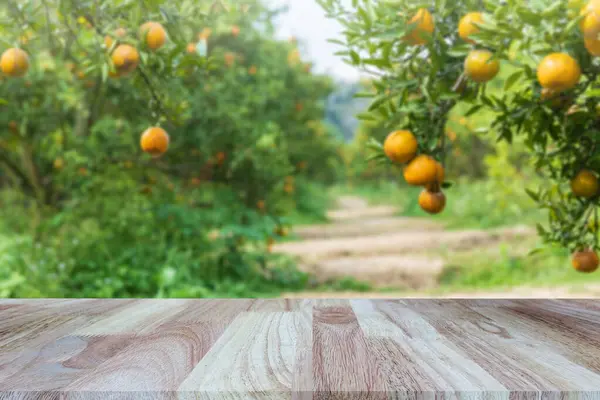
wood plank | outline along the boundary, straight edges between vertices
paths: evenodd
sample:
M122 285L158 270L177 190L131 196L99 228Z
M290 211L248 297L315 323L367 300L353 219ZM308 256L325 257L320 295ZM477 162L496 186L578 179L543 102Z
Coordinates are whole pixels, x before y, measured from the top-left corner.
M443 336L420 314L398 302L382 301L357 300L352 303L365 334L370 337L382 337L395 341L398 345L410 358L411 364L416 370L413 374L425 375L430 382L435 382L438 396L448 392L452 392L459 397L475 392L479 392L485 389L491 391L508 395L508 389L497 380L488 372ZM393 389L397 392L407 392L408 382L399 381L399 386Z
M298 336L307 334L297 328L306 325L295 320L304 318L300 313L288 312L244 312L235 319L220 338L179 387L178 392L180 399L193 399L198 395L206 399L249 398L280 399L291 398L291 390L294 379L294 367L297 363L297 350Z
M82 336L91 336L111 334L133 334L147 332L151 331L155 327L160 325L166 320L172 318L172 315L181 312L192 300L176 299L170 299L168 300L151 300L137 301L116 313L100 320L93 324L77 330L73 335Z
M406 399L541 400L600 399L600 300L523 299L393 299L387 300L317 299L218 299L126 300L76 299L20 300L0 301L0 399L97 400L112 399L142 400L217 399Z
M366 337L351 307L347 306L340 306L324 307L320 306L313 309L313 375L315 395L314 399L382 399L387 398L387 390L386 381L381 375L381 371L373 354L369 349Z

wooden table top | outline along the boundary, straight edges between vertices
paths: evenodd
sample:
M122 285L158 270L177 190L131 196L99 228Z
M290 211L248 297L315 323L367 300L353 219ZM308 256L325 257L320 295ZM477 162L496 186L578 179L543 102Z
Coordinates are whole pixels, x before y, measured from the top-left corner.
M438 300L434 299L366 300L180 300L57 300L0 300L0 399L368 399L448 399L452 398L487 399L600 399L600 300Z

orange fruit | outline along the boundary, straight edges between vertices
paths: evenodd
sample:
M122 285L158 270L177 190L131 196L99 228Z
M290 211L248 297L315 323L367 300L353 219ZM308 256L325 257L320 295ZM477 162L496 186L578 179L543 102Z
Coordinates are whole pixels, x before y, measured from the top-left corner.
M193 43L189 43L186 48L186 50L188 54L192 54L196 53L196 45Z
M264 200L260 200L258 201L257 202L257 208L261 211L265 210L265 202Z
M583 34L584 38L597 39L597 37L600 32L600 1L596 0L592 0L585 6L580 10L580 15L585 15L580 22L580 28Z
M139 54L137 50L132 45L123 44L118 46L113 52L111 57L117 73L121 75L129 74L136 69L139 63Z
M12 133L18 133L18 123L15 121L10 121L8 125L9 129Z
M236 56L232 53L226 53L225 56L225 62L227 66L231 67L235 61Z
M445 207L446 203L446 198L443 192L440 191L434 192L424 189L420 194L418 199L419 205L425 212L432 214L437 214L443 211Z
M409 21L408 24L416 24L415 28L412 31L406 38L411 44L418 45L425 44L428 40L424 37L423 33L432 34L434 30L435 26L433 17L429 11L425 8L421 8Z
M288 64L294 66L292 65L296 65L299 62L301 57L298 49L293 49L295 50L290 51L288 55Z
M540 84L543 88L547 88L556 91L563 91L568 90L576 86L580 79L581 75L581 70L579 65L576 60L566 53L552 53L543 59L538 66L537 71L537 77Z
M222 165L224 162L226 158L226 154L223 152L218 152L216 156L217 163L218 165Z
M479 28L473 23L483 24L483 14L479 12L470 12L461 19L459 23L458 30L460 38L470 43L474 43L474 41L468 38L470 35L475 34L479 32Z
M571 188L574 195L578 197L590 198L595 196L598 192L599 186L598 178L596 176L593 172L589 170L583 169L571 180Z
M231 32L234 37L237 37L240 33L240 28L237 26L233 26Z
M295 105L296 111L301 112L304 108L303 104L302 103L298 103Z
M600 56L600 41L599 39L591 38L584 38L584 43L585 47L590 55L597 57Z
M478 83L482 83L487 82L494 78L498 74L500 67L498 60L489 61L493 56L492 52L485 50L472 50L465 59L464 65L465 75L472 80Z
M199 186L201 184L201 180L199 178L195 177L190 179L190 184L193 186Z
M384 151L386 155L391 161L402 164L407 163L413 159L416 155L418 147L418 142L412 132L405 130L400 130L389 133L384 143Z
M4 74L10 77L21 77L25 75L29 68L29 57L27 53L21 49L17 48L10 48L4 52L0 58L0 68Z
M167 35L165 30L163 26L159 23L155 22L145 22L140 28L140 38L145 42L149 49L154 51L159 49L165 44L167 39Z
M115 36L122 38L126 36L127 34L127 30L124 28L120 27L115 30Z
M211 35L212 33L212 29L208 28L204 28L202 32L198 35L199 40L204 40L208 39Z
M249 69L248 73L251 75L255 75L257 72L257 67L255 66L251 66Z
M62 169L64 166L64 160L61 158L56 158L53 163L53 167L58 170Z
M436 192L440 190L441 185L444 183L445 179L445 169L441 163L437 161L436 162L436 177L434 181L430 183L425 185L428 190L432 192Z
M114 41L111 37L107 35L104 39L104 44L107 49L110 49L112 46L114 42Z
M438 177L438 161L427 155L418 155L405 166L403 173L405 181L409 184L415 186L423 186L435 182Z
M88 172L86 168L82 167L80 168L79 168L78 172L80 176L87 176L88 174Z
M579 251L575 252L572 256L572 265L574 269L580 272L587 273L593 272L597 270L599 265L599 259L597 254L593 251L588 249L588 250Z
M167 151L169 144L170 140L169 136L165 130L159 127L152 127L143 132L141 137L140 144L143 151L152 155L157 156L161 155Z
M284 192L288 194L289 194L293 193L294 189L294 188L293 184L289 183L286 183L284 186Z

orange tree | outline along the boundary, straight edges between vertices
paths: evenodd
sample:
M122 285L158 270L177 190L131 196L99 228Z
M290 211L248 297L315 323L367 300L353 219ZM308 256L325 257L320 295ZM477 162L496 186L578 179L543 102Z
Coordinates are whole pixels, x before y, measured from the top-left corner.
M307 121L321 119L321 107L308 108L303 118L289 119L290 109L298 100L317 105L330 89L328 81L288 64L289 44L275 41L270 32L272 12L257 1L243 3L180 1L61 1L4 2L0 7L3 34L2 79L0 94L3 106L0 155L4 228L16 234L14 256L0 267L0 280L10 282L0 295L31 296L194 296L230 289L237 293L264 285L302 285L306 277L280 268L267 268L272 258L265 256L265 245L284 232L279 217L292 208L290 184L303 150L292 147L296 132L310 131ZM257 58L251 64L234 54L240 49ZM288 89L279 77L293 74L294 87ZM324 141L320 154L331 154L334 141ZM301 99L294 97L302 85Z
M404 175L407 181L426 186L421 204L424 209L437 212L443 208L443 196L430 189L439 182L438 170L431 157L443 163L449 147L444 135L447 113L458 101L472 103L467 116L486 108L495 114L488 129L501 141L511 142L517 136L523 136L537 167L545 177L543 186L527 192L541 207L549 211L549 224L537 227L545 242L562 246L573 252L573 267L579 271L590 272L598 268L598 252L597 220L599 159L597 155L598 129L597 93L594 87L599 70L595 57L600 55L600 3L595 0L586 3L545 0L530 2L489 0L482 2L468 0L452 3L441 0L430 2L401 1L378 3L369 0L353 1L353 9L345 9L341 1L319 0L330 16L341 19L346 27L343 53L351 63L378 76L376 96L365 119L383 120L391 130L400 127L405 130L390 135L384 144L372 143L376 158L383 160L384 154L396 164L405 164ZM510 71L499 94L486 93L486 83L497 75L502 66Z

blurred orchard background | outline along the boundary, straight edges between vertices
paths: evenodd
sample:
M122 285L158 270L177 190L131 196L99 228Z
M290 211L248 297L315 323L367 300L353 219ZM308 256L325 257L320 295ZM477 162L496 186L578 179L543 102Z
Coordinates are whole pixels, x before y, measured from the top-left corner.
M320 294L419 295L535 293L560 295L593 294L600 274L578 274L570 265L568 250L550 247L532 254L541 244L534 226L547 218L524 189L541 181L523 140L500 144L487 112L469 113L470 105L456 104L444 129L452 149L446 160L447 204L443 213L431 217L417 206L419 189L405 185L400 169L369 161L368 141L385 139L391 130L378 122L358 119L372 101L356 94L373 91L373 76L343 62L334 41L343 28L313 0L169 0L4 0L0 6L1 52L17 47L26 53L27 68L20 73L19 54L3 59L0 98L0 297L263 297ZM488 93L502 90L511 71L505 68L487 86ZM143 144L142 133L159 126L168 136L168 145L157 129Z

